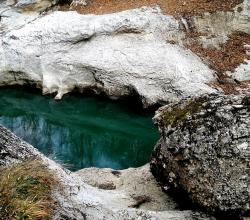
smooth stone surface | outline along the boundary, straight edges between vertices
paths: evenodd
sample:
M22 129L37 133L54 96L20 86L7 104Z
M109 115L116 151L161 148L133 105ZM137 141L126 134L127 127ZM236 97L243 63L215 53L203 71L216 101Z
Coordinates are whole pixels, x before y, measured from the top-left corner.
M81 92L91 90L97 93L102 92L115 99L126 96L138 96L145 108L157 104L162 104L174 101L189 96L196 96L206 93L216 93L215 89L211 88L208 84L216 79L212 70L202 62L200 58L188 50L180 46L167 43L167 39L179 36L181 33L178 21L169 16L161 14L159 8L143 8L99 16L93 15L81 15L75 12L54 12L40 17L18 29L4 33L0 42L0 85L27 84L33 84L42 89L44 94L57 92L56 99L61 99L63 95L75 89Z

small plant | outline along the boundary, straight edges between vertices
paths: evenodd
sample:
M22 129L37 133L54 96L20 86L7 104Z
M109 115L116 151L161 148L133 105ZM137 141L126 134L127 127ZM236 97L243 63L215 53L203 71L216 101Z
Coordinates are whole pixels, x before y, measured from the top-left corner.
M172 109L166 111L163 116L164 121L166 125L170 125L175 126L180 122L184 121L188 115L192 115L198 112L202 109L202 105L205 100L202 100L202 98L198 98L200 99L193 100L189 100L185 105L181 106L177 105L178 106L173 106Z
M50 219L51 213L55 207L55 204L51 196L51 188L56 182L52 174L48 170L41 162L42 161L34 160L32 161L27 161L13 166L9 168L0 170L0 220L7 220L11 219L24 220L37 220L35 219L43 220Z

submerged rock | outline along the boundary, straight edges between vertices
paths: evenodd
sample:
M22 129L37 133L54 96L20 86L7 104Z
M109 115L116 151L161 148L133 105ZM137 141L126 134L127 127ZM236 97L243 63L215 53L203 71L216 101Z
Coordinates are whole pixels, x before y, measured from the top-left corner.
M151 171L165 189L175 190L185 192L193 202L208 210L222 214L239 215L248 213L250 209L250 197L249 186L250 178L249 173L250 151L250 96L249 95L211 96L206 95L195 99L189 99L160 108L157 112L154 121L158 124L161 134L161 138L156 146L152 155L151 166Z

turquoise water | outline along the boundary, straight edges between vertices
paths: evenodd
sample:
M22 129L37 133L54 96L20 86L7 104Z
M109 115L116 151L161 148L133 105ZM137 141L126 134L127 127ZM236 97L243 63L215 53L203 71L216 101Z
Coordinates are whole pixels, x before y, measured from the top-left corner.
M105 99L95 97L73 96L67 96L61 101L55 101L50 97L42 96L37 92L20 89L5 88L0 90L0 123L34 146L47 156L62 163L68 168L72 170L77 170L88 167L107 167L115 169L122 169L130 167L138 167L148 162L153 148L159 137L157 129L153 126L152 119L153 113L144 113L137 111L132 111L133 107L133 101L129 102L130 108L127 103L115 102Z

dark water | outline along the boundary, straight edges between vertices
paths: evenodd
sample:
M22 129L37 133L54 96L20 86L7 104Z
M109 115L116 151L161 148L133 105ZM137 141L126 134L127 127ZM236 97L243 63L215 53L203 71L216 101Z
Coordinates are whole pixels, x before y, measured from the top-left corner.
M130 167L137 167L142 165L149 161L150 154L159 136L157 130L152 123L152 113L145 113L132 111L133 103L130 102L130 107L125 103L115 102L94 97L86 97L68 96L59 102L55 101L50 97L44 97L37 93L25 91L22 89L6 89L0 89L0 123L8 128L28 142L36 147L44 154L64 164L71 170L76 170L87 167L109 167L115 169L122 169Z

